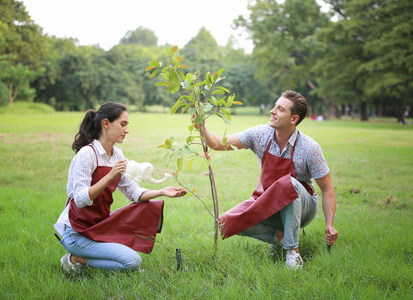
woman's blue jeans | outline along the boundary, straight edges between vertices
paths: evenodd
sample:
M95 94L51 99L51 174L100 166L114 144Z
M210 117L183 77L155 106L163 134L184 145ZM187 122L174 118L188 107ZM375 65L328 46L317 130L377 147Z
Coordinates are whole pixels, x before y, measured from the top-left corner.
M87 259L87 265L91 267L106 270L122 272L127 271L133 271L138 269L142 262L140 255L132 249L124 245L117 243L106 243L93 241L77 233L73 228L66 226L63 236L60 242L67 251L72 254L79 257L83 257Z
M292 183L298 194L298 198L275 214L242 232L239 235L255 238L269 243L273 243L276 237L277 229L284 229L284 239L283 248L287 250L297 249L299 245L299 229L309 224L314 218L317 212L317 201L312 198L305 188L299 181L292 177L291 176Z

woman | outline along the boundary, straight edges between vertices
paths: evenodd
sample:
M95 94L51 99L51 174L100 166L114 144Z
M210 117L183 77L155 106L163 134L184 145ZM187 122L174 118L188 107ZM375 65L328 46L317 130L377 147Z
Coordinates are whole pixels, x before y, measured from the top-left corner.
M153 247L156 234L161 231L162 224L163 200L150 200L159 196L180 197L186 194L185 189L173 187L166 187L160 190L149 190L141 188L137 183L123 175L126 169L127 163L121 150L113 146L117 143L122 143L125 137L129 132L128 127L129 121L127 109L123 104L109 102L102 105L97 112L91 110L87 111L71 148L77 153L70 164L67 187L68 199L65 208L54 227L63 238L60 241L69 253L63 256L60 261L63 269L73 275L80 274L85 266L101 269L116 271L132 271L139 268L142 260L137 252L150 253ZM109 211L113 201L112 194L117 187L127 198L135 202L113 212Z

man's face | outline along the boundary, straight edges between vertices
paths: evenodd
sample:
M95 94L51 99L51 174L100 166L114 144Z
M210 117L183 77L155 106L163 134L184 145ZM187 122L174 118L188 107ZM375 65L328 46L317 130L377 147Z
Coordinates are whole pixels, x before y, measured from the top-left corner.
M282 97L280 97L276 102L274 108L270 111L271 115L271 117L269 123L270 126L276 129L280 129L293 125L293 121L296 116L297 118L297 115L292 116L291 113L291 109L293 105L292 101L286 98Z

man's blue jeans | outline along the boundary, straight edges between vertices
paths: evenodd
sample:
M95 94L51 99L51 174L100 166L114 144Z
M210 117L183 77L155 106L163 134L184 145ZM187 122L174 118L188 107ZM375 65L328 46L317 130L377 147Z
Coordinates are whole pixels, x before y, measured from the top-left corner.
M283 248L287 250L297 249L299 245L299 229L309 224L314 218L317 212L317 201L312 198L305 188L299 181L292 177L291 176L292 183L299 196L298 198L275 214L242 232L239 235L255 238L272 244L275 241L277 229L284 229L284 239Z
M67 251L72 254L77 256L86 258L88 266L100 269L120 272L137 270L141 264L142 260L139 254L132 249L124 245L116 243L110 243L96 242L85 237L76 232L73 228L66 226L63 236L60 242Z

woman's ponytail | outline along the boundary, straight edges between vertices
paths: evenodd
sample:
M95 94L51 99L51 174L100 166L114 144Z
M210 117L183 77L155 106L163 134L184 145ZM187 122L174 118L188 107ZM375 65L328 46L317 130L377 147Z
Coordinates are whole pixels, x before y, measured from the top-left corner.
M97 131L95 124L95 120L96 112L93 110L88 110L85 115L84 118L79 127L79 130L75 137L74 141L72 145L72 149L77 153L83 146L90 144L93 140L98 138L99 136L99 131Z

